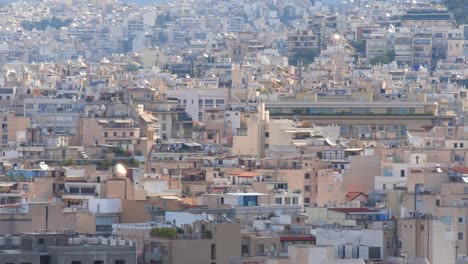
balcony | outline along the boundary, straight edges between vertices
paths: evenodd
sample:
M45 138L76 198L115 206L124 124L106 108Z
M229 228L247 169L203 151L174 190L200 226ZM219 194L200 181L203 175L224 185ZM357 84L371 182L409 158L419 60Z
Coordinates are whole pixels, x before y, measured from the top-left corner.
M158 251L153 252L145 253L145 260L150 262L155 261L162 261L162 256L160 252Z

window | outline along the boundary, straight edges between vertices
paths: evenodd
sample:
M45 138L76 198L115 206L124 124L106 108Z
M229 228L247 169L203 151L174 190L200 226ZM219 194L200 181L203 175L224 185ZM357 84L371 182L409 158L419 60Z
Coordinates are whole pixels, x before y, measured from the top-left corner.
M293 205L294 204L298 204L299 202L298 203L299 198L297 197L293 197L292 200Z
M71 261L71 264L80 264L83 262L79 261Z
M394 241L391 237L390 239L387 239L387 248L393 248L393 245Z
M243 256L246 255L248 255L249 249L248 245L242 245L241 250Z
M166 131L166 124L162 124L162 130L165 131Z
M451 216L441 216L441 221L445 223L446 224L451 224L452 221Z
M464 143L460 143L460 148L464 148Z
M309 204L310 202L310 198L304 198L304 202L305 204Z
M104 138L107 138L108 136L108 132L104 132Z
M458 144L456 143L453 144L455 149L456 148L458 147Z
M275 200L275 204L282 204L282 198L280 197L276 197Z
M125 264L126 263L125 260L115 260L115 264Z
M310 179L310 173L305 173L305 177L304 175L305 179Z
M265 138L269 138L269 132L265 132Z
M272 254L276 253L276 244L270 244L270 253L274 253Z
M400 172L400 176L403 177L405 177L405 170L401 170Z
M24 191L28 191L29 189L29 185L27 184L23 184L23 189Z
M104 261L102 260L97 260L92 263L96 264L104 264Z
M133 137L134 136L134 132L130 132L130 137Z
M440 206L440 199L437 199L436 202L436 206Z
M310 192L310 185L305 185L304 188L305 192Z
M214 103L213 99L206 99L205 102L205 106L213 106L214 104Z
M458 232L458 240L464 240L463 236L464 236L463 232Z
M215 260L216 258L216 244L211 244L211 260Z
M41 245L45 244L45 242L44 238L39 238L38 240L38 244Z
M117 132L113 132L113 136L116 137L117 137Z
M264 244L259 244L257 248L257 250L259 254L260 255L264 253L265 251Z
M458 223L463 224L464 222L464 217L458 217Z

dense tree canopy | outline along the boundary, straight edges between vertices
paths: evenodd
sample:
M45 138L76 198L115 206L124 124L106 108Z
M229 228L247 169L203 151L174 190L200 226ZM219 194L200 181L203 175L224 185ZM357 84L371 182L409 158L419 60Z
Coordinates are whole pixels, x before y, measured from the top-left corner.
M454 14L454 18L455 18L458 24L467 24L468 22L468 0L444 0L445 5L447 6L448 10Z
M319 49L312 48L307 48L309 49L304 49L296 51L289 59L291 64L296 66L300 64L305 65L307 65L313 62L316 56L317 57L320 53Z
M70 25L72 21L73 20L69 19L64 20L56 17L53 17L49 19L43 19L39 21L24 21L20 24L24 29L30 31L34 29L38 30L43 31L48 27L52 27L53 28L58 29L62 27L66 27Z

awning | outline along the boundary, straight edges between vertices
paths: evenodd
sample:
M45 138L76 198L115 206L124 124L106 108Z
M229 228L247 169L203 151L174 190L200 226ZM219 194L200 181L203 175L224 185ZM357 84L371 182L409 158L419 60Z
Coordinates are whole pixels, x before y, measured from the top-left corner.
M16 182L0 182L0 187L11 187L17 184Z
M160 196L161 199L168 200L176 200L181 201L182 199L176 196Z

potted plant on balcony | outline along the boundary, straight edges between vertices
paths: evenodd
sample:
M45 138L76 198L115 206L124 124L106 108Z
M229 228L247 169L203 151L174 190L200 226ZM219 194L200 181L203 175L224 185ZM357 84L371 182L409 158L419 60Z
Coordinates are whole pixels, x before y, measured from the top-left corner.
M150 231L150 235L154 237L158 237L170 239L175 239L177 235L177 230L172 228L162 227L158 228L154 228Z

